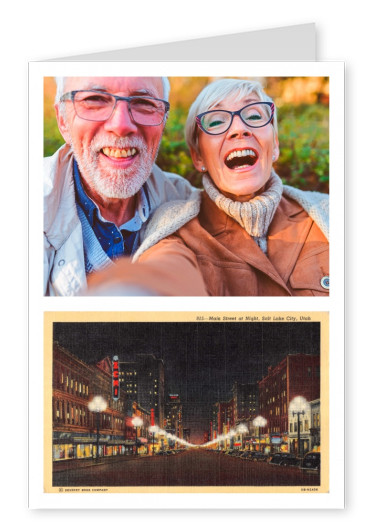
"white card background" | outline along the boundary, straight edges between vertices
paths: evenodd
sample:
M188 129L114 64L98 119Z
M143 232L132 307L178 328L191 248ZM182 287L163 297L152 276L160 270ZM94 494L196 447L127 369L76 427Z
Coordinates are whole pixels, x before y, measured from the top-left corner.
M375 359L372 353L373 345L374 314L370 309L374 295L374 286L368 273L373 245L368 241L374 212L364 201L364 197L375 196L375 180L373 176L374 128L372 120L364 120L353 103L364 97L365 89L374 85L375 70L370 63L370 51L375 48L374 18L369 15L369 2L361 0L350 8L342 3L319 0L312 2L268 0L266 7L251 6L248 0L238 0L236 10L226 2L217 2L214 10L212 3L193 0L184 12L184 23L181 23L181 11L174 0L165 0L162 4L163 14L155 18L155 1L145 0L142 27L126 24L128 12L123 0L112 0L110 21L97 16L100 3L91 1L91 10L87 9L87 2L77 3L72 8L40 0L28 3L6 3L2 8L3 31L1 36L3 73L11 74L13 93L19 104L6 106L3 110L2 141L7 147L3 161L3 185L8 201L4 203L6 219L12 220L20 247L16 258L2 261L3 299L7 315L3 332L3 373L13 375L15 360L21 363L21 389L15 393L12 378L5 378L2 387L3 401L12 397L15 411L7 419L7 432L12 434L11 457L3 460L3 475L6 479L6 501L3 516L4 521L12 521L14 525L42 529L65 529L69 526L110 525L146 525L159 529L183 524L221 528L237 525L301 525L308 530L335 525L345 529L354 529L372 518L374 494L370 487L369 468L363 453L359 454L362 437L371 440L376 432L370 416L371 391L374 387ZM27 444L28 429L27 378L27 259L27 158L28 132L25 126L27 114L27 65L28 61L173 41L304 23L314 21L317 25L317 57L321 60L345 60L347 65L346 130L347 204L347 307L347 428L347 510L343 512L242 511L168 512L114 512L28 512L27 507ZM1 83L2 97L8 94L9 83ZM9 448L8 443L2 440L2 449ZM17 190L17 201L13 200L16 182Z
M30 152L30 179L43 172L40 144L42 144L43 112L40 96L44 76L58 75L89 76L99 72L103 75L119 75L126 70L128 76L156 75L179 76L246 76L249 71L256 77L273 76L328 76L330 87L330 210L331 224L330 265L332 282L330 297L267 297L188 298L171 297L131 298L127 300L122 297L42 297L43 265L36 252L29 261L30 275L34 280L30 285L30 426L30 453L33 457L30 463L30 503L33 508L46 507L92 508L105 507L119 508L125 503L121 496L127 496L127 507L131 498L134 507L165 508L252 508L339 508L343 506L343 452L341 448L343 437L343 350L343 251L344 190L343 181L343 106L344 100L343 63L292 62L286 63L216 62L212 63L172 62L165 63L151 62L44 62L31 64L29 84L30 98L30 135L32 148ZM43 493L43 360L39 353L43 351L43 311L130 311L167 311L215 311L220 309L227 311L325 311L330 313L330 413L330 493L324 494L307 493L303 495L253 494L228 495L208 494L136 494L68 494L51 496ZM30 247L37 249L42 247L43 219L43 203L42 182L30 188Z

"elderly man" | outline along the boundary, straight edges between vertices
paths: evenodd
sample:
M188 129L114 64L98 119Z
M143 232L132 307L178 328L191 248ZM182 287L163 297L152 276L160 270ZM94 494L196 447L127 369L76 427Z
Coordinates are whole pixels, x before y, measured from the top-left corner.
M141 244L143 230L155 209L163 203L180 199L188 199L196 194L187 181L176 175L165 173L154 164L157 155L169 108L168 98L169 86L167 78L116 77L88 78L57 78L57 92L55 108L59 129L66 143L51 157L45 158L45 174L44 239L45 243L44 266L45 273L44 288L46 295L80 295L87 285L87 275L111 265L119 256L131 256Z

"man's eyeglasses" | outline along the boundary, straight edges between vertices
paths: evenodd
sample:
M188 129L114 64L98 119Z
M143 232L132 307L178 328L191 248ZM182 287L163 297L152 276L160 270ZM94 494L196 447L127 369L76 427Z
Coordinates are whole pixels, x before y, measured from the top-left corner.
M75 111L78 117L85 120L97 122L103 122L109 119L114 111L118 101L126 101L128 105L128 111L135 124L147 126L158 126L163 122L168 111L171 105L166 101L148 96L137 96L123 97L96 90L78 90L65 93L60 99L61 102L71 100L73 103Z
M272 121L275 107L273 103L269 102L257 102L248 105L237 111L217 110L213 110L202 113L196 116L196 122L200 129L206 133L212 135L218 135L227 132L230 128L233 122L234 116L239 116L244 124L251 128L257 128L264 127Z

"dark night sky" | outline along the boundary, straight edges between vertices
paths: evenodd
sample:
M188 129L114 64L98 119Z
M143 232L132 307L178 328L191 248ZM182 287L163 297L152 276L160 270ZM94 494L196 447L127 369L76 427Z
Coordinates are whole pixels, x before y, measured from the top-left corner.
M266 374L269 365L274 366L288 354L298 353L311 354L320 354L320 323L309 322L285 323L220 322L154 323L54 323L54 339L76 356L89 364L100 360L107 356L119 355L121 361L133 360L136 353L152 353L157 357L163 359L165 366L166 393L179 393L183 406L183 426L191 429L192 435L208 429L212 403L231 399L231 385L236 381L240 383L257 382Z

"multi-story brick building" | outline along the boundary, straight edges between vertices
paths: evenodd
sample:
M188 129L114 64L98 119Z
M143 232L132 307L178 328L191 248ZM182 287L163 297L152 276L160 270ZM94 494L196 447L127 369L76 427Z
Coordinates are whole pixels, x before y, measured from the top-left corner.
M152 354L137 354L132 361L124 361L120 353L119 357L120 379L120 385L127 400L128 409L134 401L149 412L153 409L155 414L155 423L163 427L165 415L164 411L165 391L165 384L164 365L162 360L157 358Z
M225 402L218 402L213 405L212 414L212 418L210 426L210 431L209 435L211 441L221 435L225 435L229 433L231 429L233 429L235 425L234 403L234 399L232 397L229 401Z
M247 423L257 416L259 407L258 402L258 383L250 383L242 384L235 382L232 389L234 404L234 421L235 425L246 422Z
M87 364L55 342L53 346L53 391L52 395L53 449L53 460L63 459L93 457L96 453L97 447L97 421L99 421L99 455L113 455L125 453L126 448L125 431L126 421L124 397L121 393L118 401L112 400L111 366L105 360L96 366ZM106 401L106 408L99 413L90 411L89 404L94 396L100 396Z
M183 438L183 411L181 402L178 394L169 394L167 397L165 407L165 417L164 428L167 432L172 434L180 438Z
M260 430L267 438L270 448L280 448L282 444L287 444L290 426L289 411L289 404L296 396L302 396L309 402L320 398L320 356L305 354L294 354L286 356L276 367L270 367L267 375L259 383L259 407L260 413L267 421L266 426ZM303 447L307 445L303 442Z

